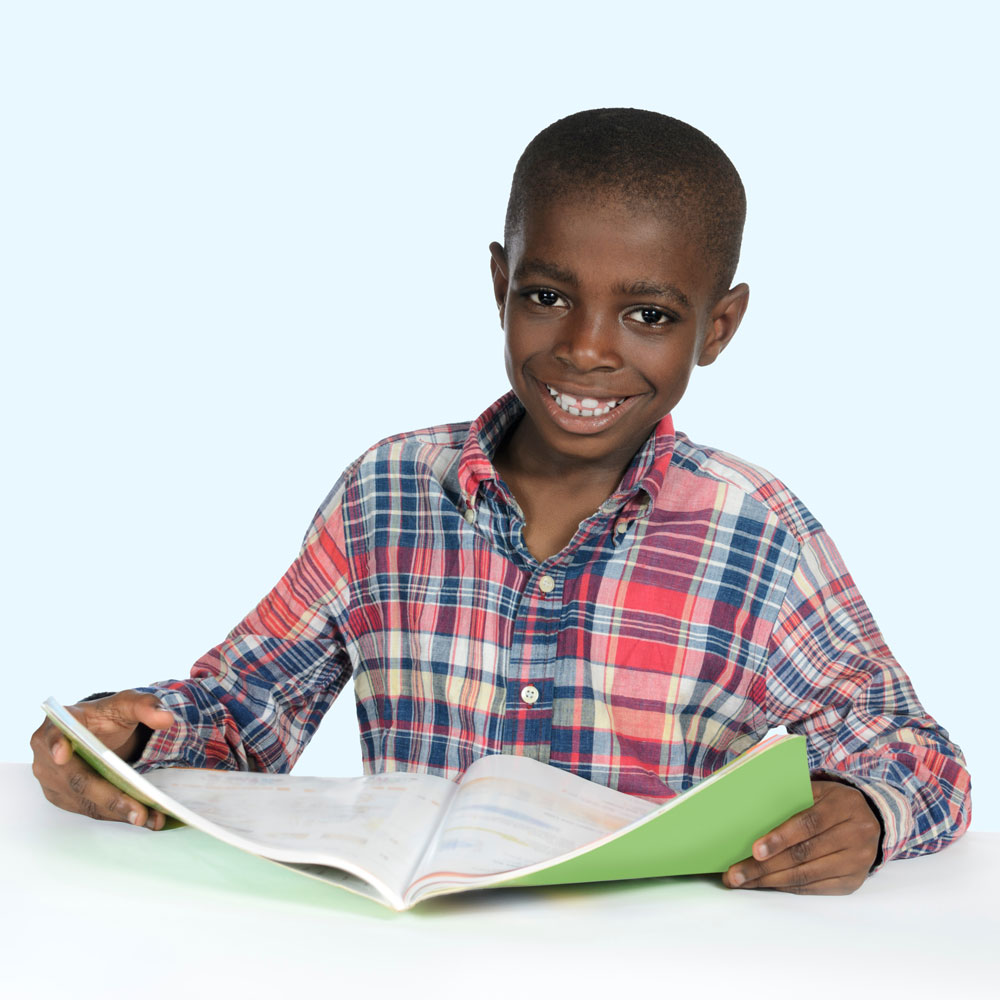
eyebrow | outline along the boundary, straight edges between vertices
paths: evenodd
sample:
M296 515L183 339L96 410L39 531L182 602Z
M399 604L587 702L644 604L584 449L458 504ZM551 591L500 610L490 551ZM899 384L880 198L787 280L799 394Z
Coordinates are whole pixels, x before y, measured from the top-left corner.
M528 277L541 276L571 287L578 287L579 281L573 272L565 269L554 263L540 258L531 258L520 261L513 274L514 282L522 282ZM614 287L613 291L618 294L629 296L660 298L672 300L684 308L690 308L690 300L681 290L670 284L663 284L653 281L639 280L628 283L620 283Z
M514 281L523 281L527 275L539 275L564 284L576 287L579 283L574 273L558 266L553 263L540 258L532 258L520 261L513 275Z
M627 284L618 284L613 290L618 293L629 296L649 296L655 298L663 298L672 299L685 308L690 308L690 300L681 290L670 284L661 284L650 281L641 280Z

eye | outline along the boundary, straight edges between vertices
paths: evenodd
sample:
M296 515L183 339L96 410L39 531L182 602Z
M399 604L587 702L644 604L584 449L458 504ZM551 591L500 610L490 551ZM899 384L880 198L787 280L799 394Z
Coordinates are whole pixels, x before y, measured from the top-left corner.
M669 325L675 321L675 317L673 315L655 307L639 307L629 311L626 315L647 326L655 326L659 327Z
M552 307L558 305L564 299L560 294L551 289L537 289L526 293L527 299L532 303L546 307Z

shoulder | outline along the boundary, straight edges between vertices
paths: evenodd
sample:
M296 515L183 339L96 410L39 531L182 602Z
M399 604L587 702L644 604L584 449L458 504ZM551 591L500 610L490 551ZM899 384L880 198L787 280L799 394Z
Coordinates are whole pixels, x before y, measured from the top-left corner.
M453 492L457 479L457 467L470 427L470 421L425 427L385 437L368 448L345 469L321 506L317 516L322 521L343 505L367 507L373 499L391 497L405 505L405 498L443 488L445 492Z
M450 469L457 463L471 426L469 421L436 425L391 435L375 443L352 464L357 479L366 481L386 475L428 476L439 481L446 477Z
M398 452L410 449L440 448L461 449L469 433L471 422L467 420L461 422L441 424L395 434L384 438L374 444L365 452L365 456L387 451Z
M796 495L776 476L764 468L717 448L694 443L685 434L677 432L671 463L672 468L711 490L719 497L718 503L743 514L755 513L758 519L777 522L801 544L808 537L822 531L822 526Z

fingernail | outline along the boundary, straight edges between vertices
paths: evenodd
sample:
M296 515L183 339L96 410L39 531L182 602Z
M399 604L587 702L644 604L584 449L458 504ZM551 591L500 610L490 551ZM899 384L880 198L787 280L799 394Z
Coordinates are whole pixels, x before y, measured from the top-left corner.
M128 822L133 825L137 824L139 817L139 813L136 811L131 811L128 815Z
M730 874L730 882L733 887L739 887L747 880L741 871L737 871Z
M156 816L151 814L148 818L145 824L146 827L151 830L156 830Z
M765 843L758 846L756 853L756 857L759 859L763 859L768 857L770 852L768 847Z

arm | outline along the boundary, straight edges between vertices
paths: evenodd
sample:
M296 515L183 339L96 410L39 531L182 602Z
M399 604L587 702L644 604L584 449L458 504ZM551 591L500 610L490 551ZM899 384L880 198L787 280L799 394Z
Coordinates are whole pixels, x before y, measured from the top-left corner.
M938 850L964 833L970 819L970 780L961 751L921 705L906 674L893 657L831 540L818 528L802 539L800 555L772 633L766 675L768 722L807 736L816 804L755 843L754 857L731 868L725 881L736 886L738 874L745 876L744 887L767 886L807 892L845 892L857 888L868 874L892 858L910 857Z

